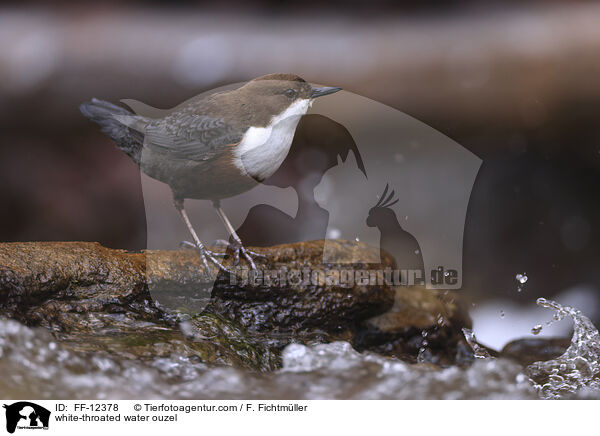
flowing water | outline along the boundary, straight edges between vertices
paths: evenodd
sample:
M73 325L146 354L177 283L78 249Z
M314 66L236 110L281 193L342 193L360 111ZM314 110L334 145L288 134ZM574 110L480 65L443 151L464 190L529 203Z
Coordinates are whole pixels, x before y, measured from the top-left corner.
M600 389L600 336L597 329L588 318L578 310L568 306L563 306L551 300L540 298L536 301L540 306L556 310L555 320L560 320L569 315L574 321L574 330L570 345L564 354L553 360L533 363L526 368L526 372L533 381L536 389L542 398L565 398L577 393L599 397Z
M145 361L118 359L109 355L89 354L64 349L46 330L27 327L12 320L0 320L0 390L5 398L72 399L113 399L152 398L187 399L329 399L525 399L548 398L600 398L600 337L596 328L579 310L540 298L538 304L555 310L559 318L570 316L574 322L574 332L571 345L563 355L553 360L535 363L525 368L510 360L482 355L468 368L454 367L439 369L423 364L413 365L367 353L358 353L346 342L307 346L292 344L285 348L283 355L283 369L272 373L258 373L227 367L210 367L178 355ZM466 331L469 338L475 343L471 332Z

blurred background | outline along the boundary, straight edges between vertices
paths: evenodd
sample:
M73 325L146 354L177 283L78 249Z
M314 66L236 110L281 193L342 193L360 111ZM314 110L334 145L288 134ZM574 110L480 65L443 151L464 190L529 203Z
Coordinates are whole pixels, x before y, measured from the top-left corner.
M463 293L473 302L476 332L478 319L493 320L481 327L483 341L499 347L504 340L494 336L499 330L512 332L537 297L561 295L564 303L576 304L598 323L600 316L600 240L599 223L600 141L600 3L589 1L360 1L328 2L305 1L298 4L277 1L215 2L66 2L21 1L0 6L0 241L73 240L97 241L110 247L138 250L146 247L146 223L139 169L103 135L96 126L81 116L77 105L93 96L115 102L128 97L165 109L205 90L272 72L293 72L312 82L333 85L380 102L411 115L448 136L484 160L471 196L465 231ZM514 279L519 272L528 275L525 285ZM528 318L520 329L532 328Z

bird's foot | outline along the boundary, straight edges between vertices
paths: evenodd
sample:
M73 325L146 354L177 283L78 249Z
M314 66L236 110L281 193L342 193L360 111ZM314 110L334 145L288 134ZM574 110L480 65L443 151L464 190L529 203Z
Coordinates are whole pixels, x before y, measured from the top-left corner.
M252 270L257 270L257 267L254 258L266 258L267 256L263 254L249 250L243 246L242 242L234 241L229 244L228 251L231 250L233 253L234 258L233 261L233 265L236 266L239 264L240 254L247 260L250 265Z
M181 248L186 248L191 249L198 250L199 248L195 243L188 241L183 241L179 244ZM204 252L214 257L225 256L227 252L221 252L208 250L205 246L204 248ZM216 245L223 245L221 244L213 244Z
M224 256L227 254L223 252L214 252L209 250L203 246L199 246L191 242L187 241L183 241L180 245L181 247L194 249L198 252L205 267L206 274L210 276L210 270L209 261L215 265L221 270L228 273L232 274L233 272L223 265L222 262L217 259L218 256Z

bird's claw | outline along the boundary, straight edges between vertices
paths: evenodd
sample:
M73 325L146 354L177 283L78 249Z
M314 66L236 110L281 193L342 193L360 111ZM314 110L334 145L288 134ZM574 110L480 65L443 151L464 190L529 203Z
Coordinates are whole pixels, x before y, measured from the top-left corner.
M188 241L183 241L179 244L181 248L186 248L191 249L198 250L199 248L195 243ZM225 252L220 252L208 250L205 246L204 248L204 252L214 257L223 256L227 255L226 254Z
M233 272L223 265L217 258L217 256L225 256L226 253L214 252L209 250L203 246L199 246L191 242L187 241L183 241L180 245L182 247L195 249L199 254L201 258L203 264L205 268L206 275L210 275L210 271L211 269L208 262L209 260L221 270L228 273L233 274Z
M228 251L231 250L233 253L234 258L233 261L233 265L236 266L239 264L240 256L240 252L250 265L252 270L258 270L254 259L255 257L262 258L266 258L267 256L263 254L252 251L244 247L242 243L237 241L234 241L229 244Z

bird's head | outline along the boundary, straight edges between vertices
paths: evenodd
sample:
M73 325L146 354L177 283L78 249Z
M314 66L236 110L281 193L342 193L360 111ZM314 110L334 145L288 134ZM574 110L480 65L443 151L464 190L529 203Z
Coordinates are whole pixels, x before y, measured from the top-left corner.
M338 87L318 87L314 86L295 74L275 73L253 79L238 90L242 104L251 106L252 110L261 111L266 116L278 116L282 118L305 115L315 98L334 93L342 89Z

